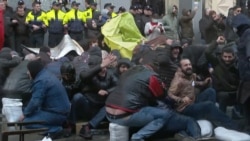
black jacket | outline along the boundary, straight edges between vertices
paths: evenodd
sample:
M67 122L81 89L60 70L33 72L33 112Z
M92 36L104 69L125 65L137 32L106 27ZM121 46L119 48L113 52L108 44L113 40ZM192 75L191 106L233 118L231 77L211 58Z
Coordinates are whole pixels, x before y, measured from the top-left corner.
M123 74L120 79L115 89L109 96L106 101L106 106L115 108L120 109L124 111L133 113L146 106L150 106L151 104L156 102L157 99L165 96L165 90L162 81L161 81L156 73L148 68L140 65L141 66L136 66L132 68Z
M218 57L214 54L213 53L217 46L216 44L213 44L206 49L206 57L209 62L210 62L214 69L213 78L213 83L214 87L216 90L217 91L232 92L232 91L236 92L238 88L239 84L239 80L240 80L239 76L239 72L237 67L236 60L234 60L234 62L232 64L226 65L221 58L222 57Z
M88 70L81 72L80 77L82 83L81 88L82 93L92 102L98 104L104 104L107 97L106 96L102 96L98 94L99 90L105 90L109 93L111 93L116 85L117 81L117 79L114 74L109 71L108 70L105 76L106 77L101 77L97 74L101 71L101 69L100 65L97 65L96 67L88 69Z
M30 62L26 60L22 62L16 67L12 70L8 78L7 79L3 88L4 93L4 97L18 99L22 99L25 106L25 103L29 103L28 102L31 97L31 83L32 83L27 73L28 69L27 68L27 64Z

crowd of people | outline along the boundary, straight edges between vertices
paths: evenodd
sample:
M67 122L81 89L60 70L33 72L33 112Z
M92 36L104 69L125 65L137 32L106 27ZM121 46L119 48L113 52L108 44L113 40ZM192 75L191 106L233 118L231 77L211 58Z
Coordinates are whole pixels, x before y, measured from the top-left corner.
M47 12L41 10L41 1L32 2L32 11L26 8L23 0L18 0L18 6L15 12L8 5L6 0L1 0L0 5L0 14L3 14L4 28L4 38L0 55L0 90L1 98L22 99L24 114L20 116L19 121L45 121L45 123L25 126L28 128L48 128L47 133L54 139L74 133L76 121L81 120L88 121L77 134L86 139L93 139L91 129L95 129L104 121L126 126L131 129L131 141L142 141L149 138L176 134L187 140L193 141L202 139L200 127L196 120L204 119L209 120L215 127L220 126L230 129L248 133L250 128L250 97L249 89L250 77L250 49L249 45L250 31L250 18L241 12L241 6L230 8L227 17L210 9L205 9L203 17L199 21L202 42L196 44L194 40L193 19L198 9L196 6L193 10L182 9L182 16L178 12L178 7L174 5L170 6L166 15L159 15L149 4L144 7L135 3L129 9L140 32L148 40L139 44L135 49L131 60L127 58L123 58L118 50L110 50L103 40L103 36L100 29L108 21L127 11L124 7L120 7L118 13L113 12L115 6L110 3L105 4L104 9L99 12L95 2L85 4L87 8L84 12L79 10L80 3L72 1L70 10L57 0L52 3L52 9ZM85 50L79 57L73 50L58 60L52 60L50 49L58 45L66 33ZM32 47L39 47L40 51L38 55L22 51L21 44ZM44 35L47 31L49 35L48 46L44 46ZM232 116L227 114L228 106L233 106ZM245 119L244 126L236 121L240 119ZM64 129L71 129L66 134Z

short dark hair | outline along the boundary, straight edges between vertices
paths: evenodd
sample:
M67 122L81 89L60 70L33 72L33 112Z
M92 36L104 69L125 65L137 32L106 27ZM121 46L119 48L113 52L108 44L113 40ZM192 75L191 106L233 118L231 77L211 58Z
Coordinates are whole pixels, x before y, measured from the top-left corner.
M226 47L222 48L222 49L221 53L223 54L224 53L233 53L231 54L235 55L235 52L233 48L231 47Z
M182 57L179 62L178 65L180 68L181 66L181 61L185 60L189 60L191 63L191 60L190 59L186 57ZM191 64L192 66L192 63Z

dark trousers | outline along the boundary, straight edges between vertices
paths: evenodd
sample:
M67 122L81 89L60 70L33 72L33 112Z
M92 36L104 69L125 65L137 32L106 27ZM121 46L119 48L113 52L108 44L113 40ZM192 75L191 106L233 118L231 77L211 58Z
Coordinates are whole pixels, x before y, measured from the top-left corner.
M217 92L217 102L218 100L220 110L221 110L226 113L226 110L227 106L231 106L236 104L236 92Z
M5 36L4 45L4 47L8 47L12 49L13 50L15 50L15 35L13 34L14 35L9 35Z
M83 40L83 32L77 33L75 33L69 32L70 37L74 40L78 42L82 40Z
M91 126L96 127L97 127L102 120L105 119L106 115L105 109L104 107L103 109L104 105L99 105L95 104L89 100L88 99L86 96L80 93L78 93L74 95L72 100L71 103L71 111L69 117L69 121L74 124L78 119L81 119L90 120Z
M29 46L29 36L27 35L16 35L15 41L15 45L16 49L15 50L20 54L22 54L22 46L21 45Z
M56 47L62 40L64 36L64 33L58 33L60 34L53 33L49 33L48 42L48 46L51 47Z
M40 48L43 47L44 43L44 33L31 33L30 38L30 46L32 47L36 47Z

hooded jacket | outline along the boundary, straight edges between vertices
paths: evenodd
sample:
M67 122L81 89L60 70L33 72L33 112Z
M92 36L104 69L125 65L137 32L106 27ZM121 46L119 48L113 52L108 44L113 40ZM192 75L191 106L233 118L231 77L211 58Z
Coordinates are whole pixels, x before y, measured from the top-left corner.
M220 58L222 57L216 57L213 53L217 46L216 44L213 45L208 47L205 52L207 60L209 61L214 68L213 79L214 77L213 84L216 91L231 92L236 92L238 88L239 82L239 73L236 62L238 60L233 60L232 64L226 65L222 59Z
M238 44L238 65L240 76L241 83L239 87L238 97L239 101L243 104L250 96L249 90L250 78L250 25L250 21L248 17L242 14L238 14L240 15L235 16L232 21L232 24L234 28L237 28L237 33L240 38Z
M188 11L187 9L183 9L182 12L182 17L180 19L181 34L181 38L187 38L189 39L194 37L193 24L192 20L194 17L196 13L195 11L191 11L190 15L188 15Z
M163 17L162 22L165 30L165 34L167 37L167 38L175 40L178 40L179 39L178 28L179 24L177 23L179 23L178 20L177 15L172 14L173 7L169 7L168 12L168 14Z
M97 22L95 19L88 19L86 23L87 25L87 31L88 29L87 34L87 38L91 39L100 37L101 35L101 33L99 29L97 28L99 27L94 28L92 24L92 21L95 21L96 23L96 27L98 23Z
M121 74L121 72L119 71L119 67L120 69L121 65L125 65L129 68L128 69L132 66L131 61L127 58L122 58L118 60L118 62L115 73L113 74L118 78L120 78Z

